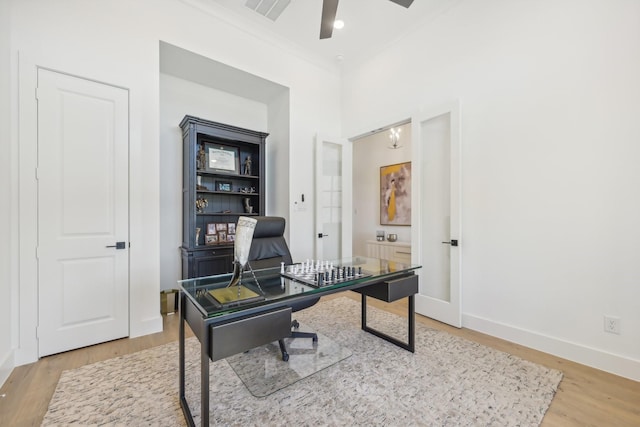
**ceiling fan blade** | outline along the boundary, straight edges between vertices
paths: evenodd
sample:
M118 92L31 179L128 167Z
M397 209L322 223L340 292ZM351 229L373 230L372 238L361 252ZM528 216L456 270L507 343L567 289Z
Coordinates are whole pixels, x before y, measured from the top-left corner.
M322 16L321 21L320 39L330 38L334 27L334 23L337 12L338 2L340 0L323 0Z
M406 8L409 8L413 2L415 0L389 0L391 1Z

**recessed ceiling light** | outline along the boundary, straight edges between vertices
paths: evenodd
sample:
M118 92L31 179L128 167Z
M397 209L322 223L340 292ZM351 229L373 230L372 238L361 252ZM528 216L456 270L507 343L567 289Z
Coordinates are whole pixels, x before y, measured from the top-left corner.
M337 29L341 29L345 26L344 21L340 20L335 20L334 23L334 28Z

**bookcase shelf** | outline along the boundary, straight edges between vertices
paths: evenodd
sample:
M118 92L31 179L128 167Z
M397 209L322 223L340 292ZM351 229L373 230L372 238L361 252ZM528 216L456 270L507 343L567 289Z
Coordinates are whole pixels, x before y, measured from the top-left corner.
M187 115L181 122L183 149L183 202L182 275L184 279L231 272L233 257L234 226L239 216L249 216L264 215L265 203L265 144L267 133L237 127ZM207 232L222 227L213 234Z

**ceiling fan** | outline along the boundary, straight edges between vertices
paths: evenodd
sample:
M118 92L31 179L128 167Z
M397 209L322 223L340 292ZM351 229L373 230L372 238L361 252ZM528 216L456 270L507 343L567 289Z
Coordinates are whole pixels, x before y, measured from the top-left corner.
M335 16L336 18L338 4L339 0L323 0L322 16L321 20L320 39L326 39L331 37L334 26ZM412 4L414 0L388 0L407 8Z

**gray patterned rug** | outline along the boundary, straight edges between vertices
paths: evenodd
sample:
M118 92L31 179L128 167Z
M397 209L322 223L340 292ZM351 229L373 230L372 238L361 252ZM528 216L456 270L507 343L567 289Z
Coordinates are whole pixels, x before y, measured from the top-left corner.
M403 426L410 425L443 426L537 426L541 422L562 377L562 373L416 323L416 353L412 354L360 330L360 304L348 298L339 298L318 304L312 308L295 314L298 320L352 351L352 356L265 397L257 398L250 393L226 360L211 363L211 425L330 425L337 426L366 425ZM131 425L186 426L179 406L177 370L178 360L177 342L63 372L42 425ZM189 376L187 395L199 425L199 368L199 347L195 339L188 339L187 351L188 371L194 372ZM406 332L406 319L370 307L369 319L372 326L394 335L403 336Z

